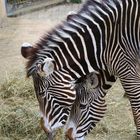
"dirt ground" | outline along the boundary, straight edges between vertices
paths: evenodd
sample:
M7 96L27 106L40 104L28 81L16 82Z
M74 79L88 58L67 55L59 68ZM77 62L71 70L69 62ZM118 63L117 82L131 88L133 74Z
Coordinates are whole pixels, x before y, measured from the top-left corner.
M0 83L2 83L8 76L11 72L16 71L24 71L25 60L21 57L20 52L20 47L23 42L29 42L32 44L34 44L44 32L49 30L64 19L69 11L73 10L77 10L79 9L81 5L77 4L65 4L67 5L62 5L54 7L47 9L42 9L42 10L11 18L1 18L0 21L0 77ZM87 140L135 140L135 129L134 125L130 106L128 100L123 98L124 91L118 82L113 88L107 97L108 105L108 109L106 117L99 123L97 127L87 138Z

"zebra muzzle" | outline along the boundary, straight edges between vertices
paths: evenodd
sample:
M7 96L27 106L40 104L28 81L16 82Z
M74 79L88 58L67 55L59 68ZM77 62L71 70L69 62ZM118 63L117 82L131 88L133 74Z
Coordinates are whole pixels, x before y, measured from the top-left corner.
M65 134L66 140L75 140L75 137L74 139L72 135L73 129L74 128L69 128Z
M53 133L48 133L47 136L48 140L53 140Z
M43 118L41 118L40 123L42 129L44 130L47 135L47 139L49 140L53 140L53 133L48 130L44 125L44 121Z

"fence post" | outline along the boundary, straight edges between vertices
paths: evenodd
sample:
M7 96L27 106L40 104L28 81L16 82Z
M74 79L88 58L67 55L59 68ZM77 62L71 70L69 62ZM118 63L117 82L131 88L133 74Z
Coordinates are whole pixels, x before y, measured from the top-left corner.
M6 16L7 16L6 1L8 0L0 0L0 16L3 16L1 17Z

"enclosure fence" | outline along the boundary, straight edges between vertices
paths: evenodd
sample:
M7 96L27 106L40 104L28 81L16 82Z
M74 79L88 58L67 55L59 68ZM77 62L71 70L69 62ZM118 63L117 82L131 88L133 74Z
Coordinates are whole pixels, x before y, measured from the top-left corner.
M42 7L49 6L62 3L62 2L66 2L66 0L5 0L5 4L7 16L14 16L18 14L20 14L24 12L31 11L32 9L32 11L36 9L38 9Z

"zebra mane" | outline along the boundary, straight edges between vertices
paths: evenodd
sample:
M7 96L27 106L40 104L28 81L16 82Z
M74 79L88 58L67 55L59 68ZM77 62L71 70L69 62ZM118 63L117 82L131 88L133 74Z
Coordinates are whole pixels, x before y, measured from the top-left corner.
M50 31L49 32L44 34L39 40L38 42L33 45L33 48L31 52L31 56L28 60L27 64L26 65L27 72L31 70L29 69L32 68L35 63L39 58L38 54L40 54L46 51L51 47L51 42L53 45L53 40L57 40L57 36L59 38L58 34L61 35L62 35L62 37L66 38L71 35L67 34L64 33L63 35L58 31L62 31L64 29L69 28L69 26L72 30L72 27L70 27L70 23L73 19L82 20L84 17L81 16L81 12L82 13L88 14L86 12L89 6L95 7L92 9L96 11L96 6L100 6L103 5L101 6L105 5L101 3L107 3L102 0L88 0L79 11L78 13L70 18L70 20L66 20L62 22L62 23L58 25ZM107 2L109 1L107 0L106 0Z
M56 40L57 34L56 36L57 32L58 31L64 28L66 24L68 24L69 21L65 21L67 20L64 21L58 25L48 32L41 36L39 40L34 44L31 52L31 55L28 60L26 64L26 69L28 73L28 71L32 66L33 68L33 64L35 64L35 63L38 59L38 54L40 54L44 52L42 51L49 49L53 43L52 39L53 40ZM60 34L61 36L61 33Z
M38 57L38 53L44 49L48 47L47 45L49 40L50 37L51 39L51 37L55 32L55 30L61 28L62 24L61 22L61 24L56 26L55 28L44 34L40 37L38 41L34 44L32 49L31 52L31 56L30 56L26 65L26 68L27 70L32 67L33 64L37 61ZM44 47L45 45L45 48Z

